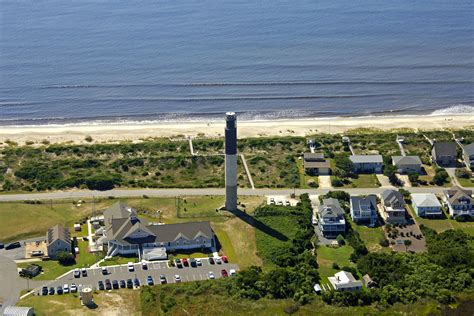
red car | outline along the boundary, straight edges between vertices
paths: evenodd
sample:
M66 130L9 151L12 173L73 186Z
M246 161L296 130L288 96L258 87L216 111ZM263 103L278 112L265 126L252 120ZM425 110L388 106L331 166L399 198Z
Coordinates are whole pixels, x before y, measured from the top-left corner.
M184 259L183 257L182 262L184 266L189 266L189 263L187 259L185 257Z
M221 259L224 263L228 263L228 258L226 256L222 256Z
M222 269L221 272L222 277L228 277L228 274L226 270L224 269Z

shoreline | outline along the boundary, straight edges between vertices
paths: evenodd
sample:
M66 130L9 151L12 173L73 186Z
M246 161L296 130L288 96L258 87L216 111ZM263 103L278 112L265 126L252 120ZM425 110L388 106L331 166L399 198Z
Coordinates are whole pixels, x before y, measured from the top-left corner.
M151 137L175 137L179 136L192 137L222 137L225 123L223 116L221 121L214 120L204 121L175 121L121 122L65 124L28 126L24 125L11 126L7 125L0 126L0 142L11 141L21 144L28 142L40 143L45 140L51 143L89 143L85 141L86 136L91 136L94 142L135 141ZM402 128L418 130L460 129L468 127L474 127L474 115L464 114L430 115L404 115L382 116L344 117L327 117L265 120L238 120L238 138L274 136L303 136L311 134L324 133L334 134L347 132L349 130L364 128L387 130Z

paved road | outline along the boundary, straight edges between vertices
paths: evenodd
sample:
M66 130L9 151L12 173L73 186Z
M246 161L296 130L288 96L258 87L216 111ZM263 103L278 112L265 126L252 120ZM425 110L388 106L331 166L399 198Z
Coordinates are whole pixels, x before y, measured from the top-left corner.
M133 197L141 197L144 195L151 197L168 197L181 196L204 195L225 195L225 188L204 188L202 189L140 189L134 190L120 189L116 189L105 191L77 190L73 191L62 191L39 193L11 194L4 194L0 195L0 201L13 201L36 200L67 199L83 199L97 197L114 197L118 198ZM239 195L265 196L268 195L291 195L294 191L297 195L304 193L319 195L328 193L329 189L257 189L253 190L248 188L243 188L239 189ZM386 188L351 188L343 190L351 194L357 195L368 194L379 194ZM446 188L440 187L414 187L406 189L413 193L440 193Z

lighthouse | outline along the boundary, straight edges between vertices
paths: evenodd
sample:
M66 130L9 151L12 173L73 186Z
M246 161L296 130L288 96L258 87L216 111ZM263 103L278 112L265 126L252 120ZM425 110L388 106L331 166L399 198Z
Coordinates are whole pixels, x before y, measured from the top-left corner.
M233 112L227 112L226 115L225 140L225 181L226 193L225 208L230 211L234 211L237 210L237 137L236 114Z

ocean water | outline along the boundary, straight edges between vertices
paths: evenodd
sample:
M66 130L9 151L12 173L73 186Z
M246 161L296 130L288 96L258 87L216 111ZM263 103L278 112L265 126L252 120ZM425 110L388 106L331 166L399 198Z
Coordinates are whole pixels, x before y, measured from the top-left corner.
M384 1L368 0L314 1L187 0L179 1L164 0L128 1L94 0L44 0L32 1L0 0L0 124L43 124L100 121L187 120L222 118L222 112L233 110L239 113L241 119L273 119L283 117L348 116L431 113L437 114L462 112L474 116L474 2L459 0Z

